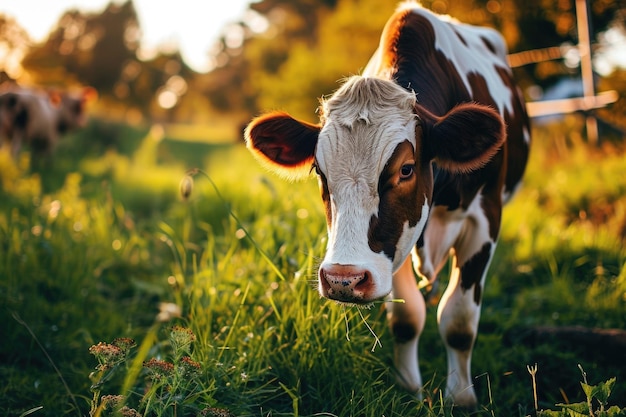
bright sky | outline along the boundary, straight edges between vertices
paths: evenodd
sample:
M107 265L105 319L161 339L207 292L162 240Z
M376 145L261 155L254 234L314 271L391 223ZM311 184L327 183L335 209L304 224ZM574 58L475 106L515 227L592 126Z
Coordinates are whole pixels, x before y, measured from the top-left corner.
M186 0L163 1L159 0L133 0L138 16L141 29L143 33L142 47L150 49L164 44L177 44L186 63L198 71L205 71L209 68L208 51L226 25L240 19L244 14L251 0L210 0L206 1ZM13 17L29 34L36 41L43 41L65 10L75 8L89 12L98 12L103 10L110 0L3 0L0 4L0 12Z

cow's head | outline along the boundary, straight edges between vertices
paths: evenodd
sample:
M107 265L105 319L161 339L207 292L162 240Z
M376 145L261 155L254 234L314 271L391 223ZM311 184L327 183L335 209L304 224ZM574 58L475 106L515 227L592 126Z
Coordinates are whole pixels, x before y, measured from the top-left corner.
M327 251L319 270L319 290L321 295L339 301L353 303L368 303L385 297L392 289L392 273L399 268L414 246L425 226L432 200L433 184L432 162L445 169L455 172L467 172L482 166L497 152L505 137L503 122L499 115L490 108L473 103L461 104L442 117L435 116L418 105L414 94L387 80L355 76L347 80L333 96L322 103L320 124L316 125L296 120L287 114L275 112L258 117L249 124L245 134L248 147L260 161L278 173L294 178L310 172L312 165L317 174L325 207L329 238Z
M67 92L49 91L48 94L50 102L53 107L57 109L57 129L59 133L63 134L80 127L84 127L87 121L86 110L87 104L97 99L97 91L91 87L84 87L78 92Z

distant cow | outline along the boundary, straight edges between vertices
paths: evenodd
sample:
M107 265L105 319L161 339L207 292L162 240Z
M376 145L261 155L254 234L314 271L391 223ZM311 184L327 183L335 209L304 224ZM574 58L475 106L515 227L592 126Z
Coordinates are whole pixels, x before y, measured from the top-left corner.
M58 142L60 136L85 124L86 119L85 104L95 93L92 89L83 89L80 93L52 92L46 93L34 90L21 88L0 93L0 139L5 143L9 142L11 149L11 154L16 157L24 144L30 147L34 159L50 154Z
M422 387L417 355L418 339L425 321L425 301L417 286L414 272L433 283L449 255L453 258L449 284L441 299L437 315L440 333L447 351L448 368L446 394L456 405L474 407L477 403L470 370L471 354L476 337L486 273L496 247L501 221L502 207L521 180L529 152L530 132L524 101L508 67L504 39L493 30L462 24L448 17L440 17L416 4L403 4L387 22L379 46L361 76L352 76L320 108L320 124L307 124L279 111L263 115L250 122L245 134L248 147L266 166L293 178L314 169L318 176L328 227L328 249L319 269L319 290L322 296L345 303L364 304L390 297L405 300L388 304L388 318L395 341L395 364L400 384L417 393Z

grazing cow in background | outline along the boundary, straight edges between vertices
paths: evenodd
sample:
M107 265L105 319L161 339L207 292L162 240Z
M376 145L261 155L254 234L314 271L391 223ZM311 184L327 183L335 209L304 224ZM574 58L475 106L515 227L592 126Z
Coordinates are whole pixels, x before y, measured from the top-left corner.
M349 78L321 107L320 124L309 124L277 111L254 118L245 131L247 146L261 162L278 172L293 178L314 168L318 177L328 225L328 248L319 270L319 290L322 296L345 303L366 304L388 297L405 300L388 304L388 318L395 343L394 360L400 385L418 393L422 387L417 354L419 336L424 326L426 306L413 272L433 283L449 255L453 258L450 281L439 303L437 319L447 353L448 368L446 394L457 406L474 407L477 403L469 365L476 337L485 278L498 239L503 205L511 195L523 176L529 150L530 134L524 101L508 67L504 39L491 29L470 26L434 14L414 3L402 5L385 25L379 47L361 75Z
M12 156L16 157L24 144L30 147L34 159L50 155L57 144L61 135L84 125L86 121L85 106L87 101L94 97L96 91L87 87L79 93L72 93L51 91L47 93L23 88L19 88L0 93L0 139L5 143L9 142Z

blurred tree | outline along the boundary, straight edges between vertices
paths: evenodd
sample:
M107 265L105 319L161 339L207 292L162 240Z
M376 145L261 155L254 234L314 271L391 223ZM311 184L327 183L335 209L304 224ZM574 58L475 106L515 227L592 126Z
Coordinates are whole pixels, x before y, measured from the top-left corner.
M0 82L14 79L21 75L21 61L31 42L29 37L25 30L12 18L0 14L0 72L2 75Z
M206 75L204 83L207 94L212 103L221 110L244 109L253 113L263 109L280 108L288 109L300 117L314 118L313 114L319 95L333 91L339 78L358 72L363 68L377 44L383 24L396 6L396 2L383 2L372 0L301 1L264 0L249 7L267 18L270 27L264 34L247 37L242 46L232 50L227 47L226 36L217 53L225 55L224 66ZM470 0L461 2L448 0L422 0L424 6L438 13L451 15L467 23L494 27L504 34L511 52L577 43L575 0ZM523 86L538 85L546 88L565 75L578 74L578 69L569 67L561 60L531 64L515 70ZM590 5L592 25L596 33L606 28L620 6L611 0L593 0ZM223 89L224 85L238 86L236 89Z
M177 51L162 52L151 60L141 60L138 56L140 30L132 0L121 3L112 3L99 15L86 15L74 10L65 14L46 42L31 49L22 62L37 83L61 85L75 82L95 86L106 103L123 109L130 106L135 114L156 116L161 119L199 120L205 112L233 114L242 123L259 111L276 108L288 109L297 116L312 120L319 96L333 92L339 78L360 72L377 46L381 30L397 3L374 0L263 0L252 3L241 21L226 26L221 37L211 51L215 69L207 74L197 74L186 66ZM577 43L575 0L421 0L424 6L438 13L449 14L467 23L491 26L503 33L512 52ZM545 88L564 76L576 76L580 70L561 59L527 65L515 70L523 86L539 85ZM623 0L590 0L592 34L597 34L605 29L618 10L624 9Z
M101 14L83 14L77 10L70 10L63 15L45 43L33 47L21 63L34 77L39 85L55 84L64 84L68 77L78 82L94 86L103 95L112 94L114 86L120 77L125 62L134 58L139 45L140 35L138 21L132 0L120 4L110 3Z
M250 9L265 18L268 24L267 30L261 34L255 33L249 21L243 20L234 25L226 27L223 35L219 40L213 51L219 62L218 68L205 75L200 75L197 84L206 95L210 102L218 111L243 112L244 120L259 109L257 99L266 95L266 91L259 88L256 82L267 74L275 74L293 55L293 47L303 43L311 47L316 43L320 18L335 6L336 0L264 0L250 5ZM233 34L240 34L241 42L232 42ZM236 86L236 88L224 88L224 86Z
M183 61L179 51L161 52L151 59L143 61L137 58L141 32L133 2L129 0L121 4L112 2L99 14L84 14L76 10L70 10L63 15L45 43L33 47L23 60L23 64L38 85L65 85L76 83L90 85L97 89L104 104L124 116L127 112L134 122L148 116L169 119L175 116L175 111L168 110L177 104L187 89L186 79L192 79L196 74ZM184 81L176 83L171 80L175 76Z
M140 31L136 12L131 0L119 5L110 2L102 14L94 16L86 21L84 34L77 39L76 45L81 51L74 56L77 60L75 70L80 80L93 85L98 85L101 90L108 93L112 91L122 72L123 64L135 57L140 42Z
M288 110L295 116L313 121L318 120L315 112L322 94L329 94L338 88L338 82L341 78L355 74L362 70L377 47L381 31L386 21L397 5L390 2L385 5L378 2L358 0L341 0L332 11L324 11L320 19L324 23L317 29L317 37L312 42L307 39L298 40L290 49L288 59L280 66L273 71L266 71L251 80L252 90L272 93L258 96L257 104L260 109L284 108Z

